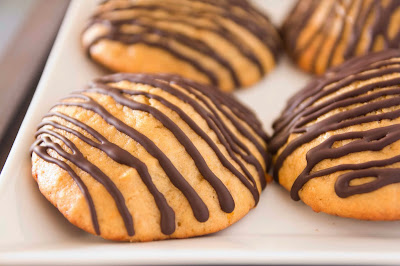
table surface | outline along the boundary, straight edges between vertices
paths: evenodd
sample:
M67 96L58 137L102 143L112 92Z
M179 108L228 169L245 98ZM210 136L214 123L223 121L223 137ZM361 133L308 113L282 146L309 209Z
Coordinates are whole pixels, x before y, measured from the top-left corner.
M1 82L0 89L1 96L0 101L0 170L2 169L35 90L42 72L56 35L68 6L70 0L26 0L22 1L8 0L0 0L0 35L2 40L0 43L0 78Z
M2 36L2 42L0 42L0 59L4 54L11 41L17 34L18 29L26 22L27 15L32 11L34 5L37 0L27 0L23 1L7 0L2 0L0 3L0 36Z

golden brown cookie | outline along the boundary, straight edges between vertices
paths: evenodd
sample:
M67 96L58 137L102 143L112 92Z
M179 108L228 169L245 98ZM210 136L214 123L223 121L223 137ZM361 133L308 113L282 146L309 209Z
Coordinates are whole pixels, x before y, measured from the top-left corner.
M41 192L70 222L87 231L107 239L137 241L146 241L171 238L184 238L207 234L226 228L241 218L258 203L260 191L266 184L267 157L265 140L266 136L254 114L231 96L225 95L214 88L172 75L116 74L94 80L86 89L72 94L55 105L39 125L35 142L32 147L32 172Z
M400 206L397 201L400 191L400 50L389 50L353 59L329 71L323 76L314 80L290 99L286 108L274 124L274 134L268 146L274 156L274 176L281 185L291 192L291 196L295 201L300 199L317 212L321 211L340 216L371 220L393 220L400 219Z
M400 47L400 1L396 0L307 0L299 0L285 20L282 31L286 48L296 63L305 71L321 74L325 72L329 67L338 65L351 57L364 55L371 52Z
M208 0L112 0L101 3L92 17L82 36L82 43L89 56L95 61L113 71L118 72L147 73L175 73L199 82L218 86L225 91L231 91L236 88L249 86L257 82L275 66L280 46L280 40L276 30L268 18L246 0L220 0L216 1Z

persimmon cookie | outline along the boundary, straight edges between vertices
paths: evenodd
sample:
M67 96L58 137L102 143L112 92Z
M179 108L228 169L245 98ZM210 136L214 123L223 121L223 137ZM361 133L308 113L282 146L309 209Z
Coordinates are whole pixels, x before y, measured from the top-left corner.
M323 76L314 80L290 99L286 108L274 124L274 134L267 148L274 154L274 176L281 185L291 192L291 197L295 200L301 200L318 212L321 211L339 216L370 220L400 220L400 207L398 200L400 191L400 50L389 50L353 59L329 71Z
M234 98L206 85L202 85L175 75L159 74L115 74L94 80L86 89L72 94L55 105L43 119L36 134L37 139L32 148L32 172L42 194L73 224L88 232L107 239L129 241L147 241L172 238L184 238L208 234L224 229L239 220L257 205L261 191L266 185L268 158L266 151L266 135L254 114Z
M250 86L258 81L275 66L280 48L280 37L268 17L246 0L220 0L216 1L208 0L112 0L104 2L98 6L82 35L82 44L88 55L96 62L115 72L146 73L175 73L199 82L217 86L225 91L231 91L237 88Z

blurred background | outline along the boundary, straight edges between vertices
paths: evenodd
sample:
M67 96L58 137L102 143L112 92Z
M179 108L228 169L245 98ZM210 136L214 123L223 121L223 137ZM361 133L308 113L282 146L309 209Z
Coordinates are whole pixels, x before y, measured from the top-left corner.
M35 90L40 77L63 18L68 7L69 0L25 0L21 1L11 0L0 0L0 94L0 172L4 164Z

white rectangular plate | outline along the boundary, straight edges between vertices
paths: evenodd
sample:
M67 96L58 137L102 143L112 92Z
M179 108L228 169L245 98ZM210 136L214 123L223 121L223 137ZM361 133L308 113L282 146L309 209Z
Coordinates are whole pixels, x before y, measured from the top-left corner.
M302 203L292 201L288 193L276 184L269 185L262 195L259 205L243 219L226 230L208 236L182 240L173 240L145 243L116 243L92 236L72 226L39 192L35 183L31 177L29 148L34 139L34 133L37 125L53 103L70 92L81 88L94 77L104 74L94 64L87 59L80 46L79 37L86 20L95 6L97 2L74 0L70 7L37 90L0 178L0 264L171 264L254 264L258 263L281 264L400 264L400 222L372 222L347 219L316 213ZM283 56L274 72L252 88L237 93L238 97L255 110L269 132L273 120L280 112L289 96L305 84L309 76L299 71ZM265 8L275 22L279 24L293 1L289 0L259 0L258 4Z

